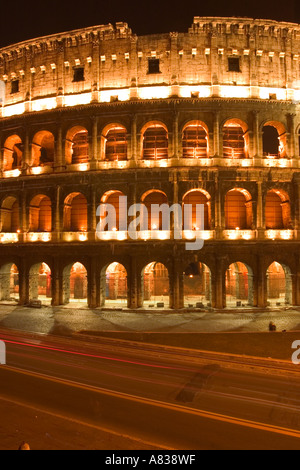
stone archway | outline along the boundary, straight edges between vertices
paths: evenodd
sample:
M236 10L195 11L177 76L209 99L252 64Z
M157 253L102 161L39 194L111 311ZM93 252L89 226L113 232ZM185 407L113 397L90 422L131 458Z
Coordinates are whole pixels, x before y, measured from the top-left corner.
M168 270L164 264L157 262L152 262L145 267L142 272L142 280L143 302L144 306L152 308L156 307L159 308L165 308L169 307L170 303L170 299L169 276Z
M234 308L237 307L253 306L254 291L253 288L253 272L249 266L243 263L238 261L231 264L228 268L225 275L226 297L226 306Z
M12 263L8 263L0 268L0 301L12 301L19 302L19 273L18 269L16 265Z
M52 297L51 278L51 269L45 262L34 264L30 269L29 274L29 300L41 300L47 304L51 304Z
M66 266L63 272L63 304L65 305L70 303L74 303L87 304L87 271L84 265L78 261L73 264Z
M200 262L190 263L186 268L184 272L184 307L194 307L198 308L209 307L211 306L211 272L207 265L203 263Z
M267 301L268 305L273 306L277 306L292 305L292 276L291 271L289 267L276 261L275 261L267 268Z
M101 275L101 306L104 307L104 306L112 308L127 307L128 303L127 271L125 267L120 263L114 262L109 265L105 266L102 270Z

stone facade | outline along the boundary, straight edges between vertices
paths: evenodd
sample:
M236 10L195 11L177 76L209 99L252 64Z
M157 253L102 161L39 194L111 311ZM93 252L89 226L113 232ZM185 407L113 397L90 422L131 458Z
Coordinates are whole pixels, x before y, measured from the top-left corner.
M255 307L266 307L268 299L268 267L275 261L283 266L286 273L286 303L300 306L300 165L299 133L300 125L300 25L241 18L196 18L188 33L175 33L138 37L123 23L90 28L24 42L0 50L0 75L6 83L6 95L1 112L0 206L1 210L0 259L0 292L2 300L6 296L10 267L15 264L19 273L20 304L28 303L37 289L37 266L46 262L51 271L52 305L62 305L69 299L71 267L78 261L86 267L88 305L93 308L104 305L106 268L113 262L121 263L127 271L128 306L136 309L143 305L143 270L150 262L160 262L168 269L170 308L184 308L184 273L189 265L201 262L209 268L211 282L210 305L221 310L226 306L226 274L231 263L243 263L248 269L249 303ZM208 226L204 230L205 243L202 251L185 250L186 239L174 240L172 234L165 239L132 241L126 233L121 241L112 234L100 241L96 234L98 204L115 191L127 196L129 205L143 201L146 195L156 191L164 195L169 204L184 204L187 195L196 191L206 198ZM157 156L162 147L150 141L151 158L145 158L145 136L148 129L160 130L160 139L165 138L167 152L163 159ZM33 229L36 213L42 213L41 201L47 199L50 230ZM84 225L73 227L66 214L80 194L86 205L76 206ZM186 129L205 135L204 144L190 144L189 151L194 151L194 156L184 157L187 140ZM279 149L274 153L266 150L265 128L275 128ZM113 159L108 158L107 149L111 130L118 147L121 132L124 158L116 151ZM227 134L235 130L243 147L238 149ZM243 226L235 226L233 220L242 221ZM75 147L80 159L73 160ZM238 205L233 209L232 194ZM43 150L47 160L42 161ZM198 156L197 149L204 153Z

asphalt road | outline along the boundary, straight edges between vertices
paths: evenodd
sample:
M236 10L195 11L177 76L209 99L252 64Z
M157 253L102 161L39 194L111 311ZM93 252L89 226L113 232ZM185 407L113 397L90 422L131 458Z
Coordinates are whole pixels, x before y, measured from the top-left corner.
M184 356L166 347L129 344L103 338L88 342L82 340L0 331L0 339L5 340L7 351L7 366L0 366L0 397L11 403L29 407L75 423L90 426L94 429L95 449L98 432L106 430L126 438L136 439L143 446L180 450L191 449L300 449L300 375L286 373L275 374L273 370L261 369L255 366L239 367L232 363L224 363L221 356L212 360L210 356L199 358Z

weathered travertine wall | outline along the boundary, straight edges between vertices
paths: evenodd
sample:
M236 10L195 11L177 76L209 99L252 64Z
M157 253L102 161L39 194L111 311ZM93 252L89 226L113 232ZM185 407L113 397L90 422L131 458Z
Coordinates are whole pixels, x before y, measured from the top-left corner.
M251 95L257 94L255 87L270 87L300 90L300 26L296 24L244 18L203 18L195 17L192 26L187 33L173 33L137 37L125 23L118 23L114 26L110 25L100 26L35 39L0 49L0 77L7 83L6 104L48 96L64 95L86 91L94 91L93 98L97 100L99 91L112 88L132 88L153 85L205 85L214 86L213 95L219 95L218 85L252 86ZM148 61L150 57L159 59L159 73L148 73ZM74 67L84 67L84 81L74 83ZM228 62L230 58L239 59L239 72L229 71ZM19 79L19 92L11 93L11 81Z

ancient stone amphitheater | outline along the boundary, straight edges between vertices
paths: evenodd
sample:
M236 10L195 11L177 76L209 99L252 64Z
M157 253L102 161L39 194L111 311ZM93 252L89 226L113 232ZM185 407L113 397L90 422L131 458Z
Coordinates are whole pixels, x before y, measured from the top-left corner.
M300 25L247 18L196 17L187 32L136 36L126 23L108 24L29 40L0 49L0 73L2 96L0 115L1 128L0 189L1 219L0 248L0 301L24 304L51 303L55 306L71 303L105 308L190 309L255 307L300 305L300 43ZM129 206L141 203L148 208L154 204L177 204L190 210L191 224L183 227L181 240L174 237L174 219L167 231L161 222L161 216L149 218L148 227L134 241L124 226L125 195ZM107 227L99 235L97 209L101 203L109 203L116 208L116 227ZM187 250L185 244L200 232L205 245L199 250ZM201 229L197 226L195 206L204 204L204 220Z

